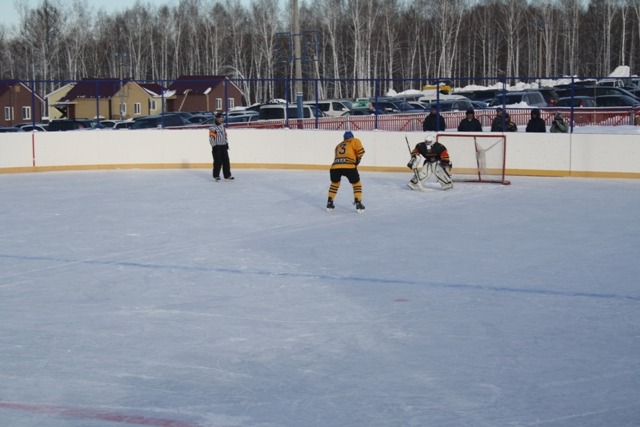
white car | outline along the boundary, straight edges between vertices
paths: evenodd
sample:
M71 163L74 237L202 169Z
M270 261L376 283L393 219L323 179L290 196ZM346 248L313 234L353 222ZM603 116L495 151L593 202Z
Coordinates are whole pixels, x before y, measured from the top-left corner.
M278 119L283 120L287 118L292 119L297 118L297 113L298 107L294 104L289 104L288 109L285 104L267 104L260 107L259 116L259 120L267 120ZM327 116L323 112L311 105L303 105L303 119Z
M47 126L49 125L43 124L37 124L33 125L25 125L20 128L24 131L31 131L40 132L47 131Z
M338 117L343 115L351 110L352 106L352 102L345 100L320 100L316 101L305 101L303 105L317 106L318 109L323 112L328 116L333 117Z
M126 129L130 129L132 126L134 122L133 120L126 120L122 121L117 121L114 125L112 129L117 130Z

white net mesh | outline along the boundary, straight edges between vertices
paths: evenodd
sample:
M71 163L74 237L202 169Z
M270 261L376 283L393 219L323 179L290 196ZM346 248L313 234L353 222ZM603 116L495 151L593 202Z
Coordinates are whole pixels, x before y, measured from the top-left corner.
M438 137L438 141L446 146L454 166L452 172L454 181L477 182L495 182L505 184L510 183L505 179L506 156L506 136L499 134L475 134L441 133Z

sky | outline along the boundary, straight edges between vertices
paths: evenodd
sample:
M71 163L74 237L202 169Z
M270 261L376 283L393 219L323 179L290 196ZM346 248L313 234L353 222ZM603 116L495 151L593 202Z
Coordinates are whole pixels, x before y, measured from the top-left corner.
M20 22L20 16L18 10L17 4L21 5L26 4L30 8L36 8L41 4L42 0L0 0L0 8L3 12L0 15L0 24L4 24L9 26L16 25ZM89 8L95 8L96 11L102 9L110 14L119 12L128 8L132 7L135 1L131 0L84 0ZM180 0L153 0L154 4L178 5ZM240 0L241 3L249 5L252 0ZM143 5L148 0L142 0Z
M640 180L511 176L511 185L460 183L445 193L431 180L423 193L406 188L411 173L361 172L365 212L355 213L350 185L343 179L333 213L324 210L329 183L328 171L235 169L235 182L214 183L208 169L79 171L0 174L0 425L16 427L360 427L631 426L640 418L640 291L638 287L640 242Z

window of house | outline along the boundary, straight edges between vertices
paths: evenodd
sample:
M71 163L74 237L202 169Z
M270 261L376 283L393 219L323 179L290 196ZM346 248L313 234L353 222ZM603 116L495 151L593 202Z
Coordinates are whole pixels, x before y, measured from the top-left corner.
M30 120L31 118L31 107L29 106L23 106L22 109L22 116L23 120Z
M218 111L222 110L223 106L222 98L216 98L216 110Z
M150 100L150 109L153 111L155 111L157 108L156 100Z
M231 109L235 107L235 99L233 98L228 98L228 108Z
M140 115L141 113L141 103L136 102L135 104L134 102L134 115Z
M11 107L5 107L4 110L4 119L7 121L9 121L13 120L13 108Z
M125 116L127 112L127 107L126 103L121 103L120 106L120 115Z

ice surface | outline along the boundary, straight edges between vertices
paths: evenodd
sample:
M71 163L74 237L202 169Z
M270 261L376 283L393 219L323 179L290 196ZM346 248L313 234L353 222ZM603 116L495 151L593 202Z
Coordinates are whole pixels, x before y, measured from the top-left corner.
M329 181L327 171L235 170L236 182L213 183L208 170L112 170L0 175L0 426L92 427L97 426L224 427L573 426L637 426L640 422L640 226L640 180L510 177L512 186L464 183L445 193L433 182L428 192L412 192L405 187L411 173L362 173L366 212L355 214L350 184L343 180L333 213L324 211Z

